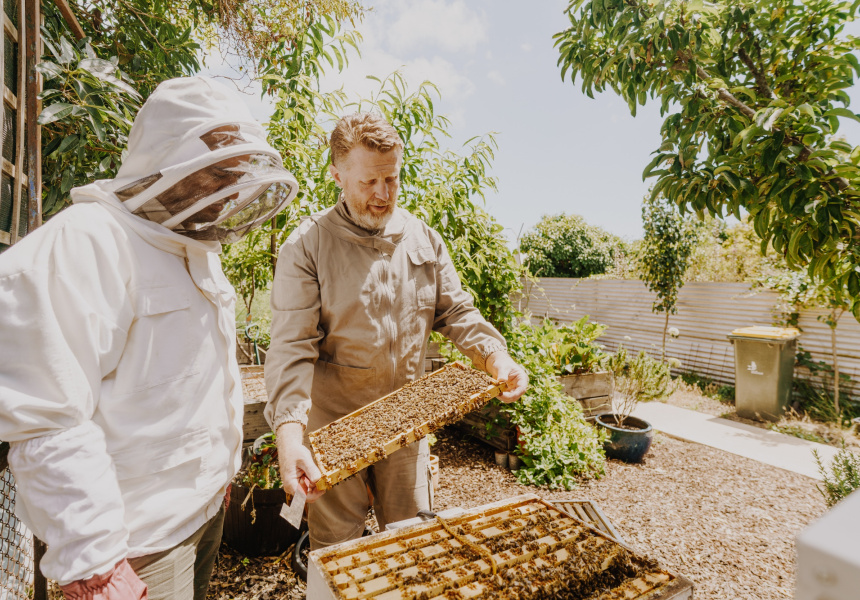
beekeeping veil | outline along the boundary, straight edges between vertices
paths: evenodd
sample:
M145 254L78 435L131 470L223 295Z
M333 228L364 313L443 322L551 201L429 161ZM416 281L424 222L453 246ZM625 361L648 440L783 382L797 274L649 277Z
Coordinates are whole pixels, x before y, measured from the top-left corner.
M249 231L272 217L296 197L298 186L295 178L284 168L279 154L267 143L264 130L255 120L239 94L220 83L204 77L170 79L159 85L139 111L129 135L128 151L115 180L99 182L101 190L108 191L131 213L193 239L232 243Z

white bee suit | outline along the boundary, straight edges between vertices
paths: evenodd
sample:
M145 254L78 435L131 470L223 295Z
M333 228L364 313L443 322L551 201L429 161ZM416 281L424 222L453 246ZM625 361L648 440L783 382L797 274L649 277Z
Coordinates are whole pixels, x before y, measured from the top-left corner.
M243 231L234 217L246 215L253 204L238 206L257 192L265 205L249 216L256 225L294 199L298 187L237 94L205 78L186 78L162 83L140 111L130 135L127 157L115 180L103 180L71 191L74 204L0 256L0 439L11 442L10 465L17 481L19 517L49 546L41 565L44 575L63 584L109 571L120 560L168 550L189 536L218 512L226 487L240 466L243 408L242 389L235 354L235 293L220 269L220 241ZM167 191L188 176L215 164L264 164L230 176L230 198L217 223L159 224L207 204L200 196L178 206L169 205ZM189 239L191 229L208 233ZM232 231L212 233L223 224Z

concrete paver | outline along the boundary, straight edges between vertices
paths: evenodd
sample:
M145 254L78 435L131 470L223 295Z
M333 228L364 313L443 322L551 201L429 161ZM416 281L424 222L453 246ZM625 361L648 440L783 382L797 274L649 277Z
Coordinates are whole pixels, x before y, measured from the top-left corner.
M831 446L801 439L795 437L659 402L639 403L633 415L649 422L656 430L673 437L702 444L820 480L822 480L812 451L816 449L824 464L830 464L838 449Z

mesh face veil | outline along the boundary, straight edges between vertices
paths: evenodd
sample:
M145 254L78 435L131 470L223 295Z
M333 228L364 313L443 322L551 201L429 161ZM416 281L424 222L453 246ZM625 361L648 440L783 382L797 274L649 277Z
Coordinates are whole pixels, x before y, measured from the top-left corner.
M270 219L296 196L298 188L295 178L280 165L280 160L269 154L253 151L253 144L247 154L241 154L244 139L235 137L224 143L223 127L206 134L219 133L217 144L206 144L220 155L209 163L205 162L177 180L166 170L136 181L114 192L131 212L142 218L158 223L178 233L194 239L233 243L252 229ZM176 181L164 189L168 179Z

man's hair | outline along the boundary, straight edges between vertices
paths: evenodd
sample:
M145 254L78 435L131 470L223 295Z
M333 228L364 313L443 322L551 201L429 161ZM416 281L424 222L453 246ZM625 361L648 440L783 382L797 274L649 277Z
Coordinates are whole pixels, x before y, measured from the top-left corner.
M331 156L332 165L339 166L352 149L360 145L368 149L383 153L396 149L402 150L404 145L396 130L381 115L374 113L356 113L342 117L337 123L330 137Z

